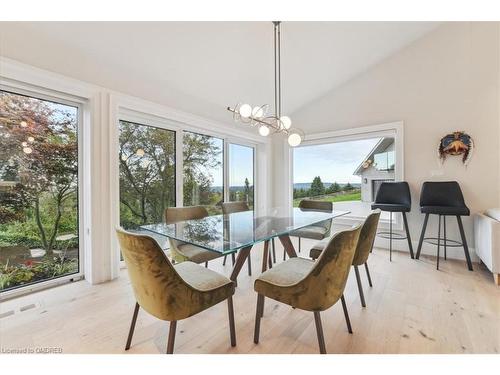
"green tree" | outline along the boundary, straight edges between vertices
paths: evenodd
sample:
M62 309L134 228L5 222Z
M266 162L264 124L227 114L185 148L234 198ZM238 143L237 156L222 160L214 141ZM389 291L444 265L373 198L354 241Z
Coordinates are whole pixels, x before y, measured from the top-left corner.
M29 216L33 215L40 236L40 240L48 255L52 255L54 243L58 234L62 218L76 211L77 199L78 148L77 143L77 108L57 104L29 97L4 92L0 93L0 149L0 180L16 183L14 189L2 195L0 204L3 208L2 220L7 222L11 219L23 219L23 210Z
M316 176L313 180L311 187L309 192L312 197L321 195L325 194L325 189L324 185L321 180L320 176Z
M344 189L342 190L346 191L350 191L354 190L354 187L348 182L344 187Z
M244 194L245 200L248 204L250 202L251 192L250 186L248 178L245 178L244 185Z
M332 191L332 193L338 193L341 189L340 190L340 185L339 185L336 180L330 187Z
M175 204L175 133L171 131L133 123L121 121L119 142L120 182L121 225L129 229L145 223L162 221L165 208Z
M183 198L185 207L195 204L205 204L203 205L218 204L222 199L222 192L212 192L213 178L210 171L222 165L221 154L222 156L222 146L219 145L218 139L205 135L189 132L185 132L183 138L184 142L183 147L184 196Z

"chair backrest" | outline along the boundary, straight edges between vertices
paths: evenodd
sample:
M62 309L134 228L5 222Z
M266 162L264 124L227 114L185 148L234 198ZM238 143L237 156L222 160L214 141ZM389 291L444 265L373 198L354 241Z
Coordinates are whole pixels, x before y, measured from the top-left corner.
M411 206L411 196L409 186L407 182L404 181L400 182L382 182L379 188L375 199L375 203L394 204L399 204L404 205Z
M116 231L122 253L127 269L136 300L142 308L152 315L163 320L178 320L189 316L190 299L193 298L192 288L184 282L155 240L148 236L127 232L122 229L117 229Z
M348 230L341 231L335 234L324 249L308 275L297 285L297 293L301 293L300 301L296 307L311 311L322 311L327 309L337 302L343 293L355 253L358 240L361 229L361 224L356 227Z
M371 213L366 219L362 225L356 249L354 258L352 264L358 266L364 264L367 260L372 249L374 241L376 236L380 215L380 210L376 210Z
M228 214L246 211L250 210L247 203L243 201L239 201L235 202L226 202L222 203L222 208L223 214Z
M174 224L182 221L200 219L207 217L209 214L205 207L201 206L192 206L188 207L169 207L165 209L165 220L167 224ZM180 250L180 246L184 245L184 242L169 238L170 250L170 254L172 258L175 262L181 262L191 259L185 256Z
M304 199L299 202L299 209L313 210L328 211L333 211L333 202L312 200ZM316 224L314 225L318 226L318 225L322 226L326 229L326 233L324 234L324 238L330 236L330 232L332 223L332 219L329 219Z
M191 206L189 207L169 207L165 209L165 220L167 224L173 224L182 221L188 220L201 219L208 216L208 212L205 207L201 206Z
M422 186L420 198L420 206L436 206L459 207L466 207L463 195L459 184L455 181L447 181L445 182L424 182Z
M319 210L332 211L333 209L333 202L314 200L304 199L299 202L299 208L304 209Z

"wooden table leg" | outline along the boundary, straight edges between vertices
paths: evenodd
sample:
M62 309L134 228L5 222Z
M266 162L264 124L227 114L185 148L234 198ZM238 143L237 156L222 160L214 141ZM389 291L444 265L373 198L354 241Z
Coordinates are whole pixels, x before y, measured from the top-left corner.
M285 235L279 236L279 238L287 254L290 258L293 257L297 257L297 255L292 242L288 234Z
M248 246L239 250L238 253L234 267L232 272L230 278L232 281L237 282L237 278L252 248L252 246Z
M266 271L267 269L267 260L269 257L269 240L268 240L264 242L264 248L262 262L262 273Z

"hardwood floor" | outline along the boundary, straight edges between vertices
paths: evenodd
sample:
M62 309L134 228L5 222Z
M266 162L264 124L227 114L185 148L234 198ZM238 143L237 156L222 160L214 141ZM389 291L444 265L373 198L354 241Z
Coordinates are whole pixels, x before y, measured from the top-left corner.
M327 353L498 353L500 349L500 288L493 284L491 274L476 263L474 272L467 271L465 261L449 260L440 262L440 271L435 271L435 259L422 257L420 261L411 260L407 254L394 252L392 264L386 250L375 249L369 260L373 288L369 288L364 269L360 269L367 307L361 308L354 272L350 274L345 294L354 334L348 334L340 302L322 314ZM125 269L118 280L94 286L81 281L0 303L0 314L14 309L15 314L0 319L0 345L3 349L49 347L62 348L64 353L123 353L135 302ZM253 282L261 265L262 244L252 250L254 276L250 278L246 272L241 272L234 300L237 346L231 349L226 303L222 303L198 315L178 323L174 353L319 353L313 314L289 307L266 298L264 317L261 322L261 336L259 345L253 344L253 331L257 296L253 290ZM165 353L169 323L160 321L140 310L131 349L126 353ZM232 268L230 260L224 267L220 259L211 262L209 267L229 276ZM302 253L298 256L307 256L310 242L303 240ZM277 260L282 258L282 247L277 242ZM21 313L18 309L31 304L36 306Z

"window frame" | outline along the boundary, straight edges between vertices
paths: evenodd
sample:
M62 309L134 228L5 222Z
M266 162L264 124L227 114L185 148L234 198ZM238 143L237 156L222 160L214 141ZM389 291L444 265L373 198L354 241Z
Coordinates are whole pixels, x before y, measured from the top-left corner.
M394 149L396 162L394 172L394 181L404 181L404 123L401 121L394 122L353 128L344 130L316 133L307 135L302 143L295 148L336 143L374 138L387 137L394 137L395 147ZM290 178L289 189L287 199L287 205L293 206L293 189L294 179L293 170L294 172L293 148L290 147L288 155L289 159L289 167L288 171ZM360 222L360 218L353 216L348 215L335 219L335 223L341 225L352 225ZM399 215L395 215L393 219L393 226L395 230L403 230L403 224ZM380 223L382 227L386 227L390 221L381 218Z
M88 103L85 99L67 94L63 94L49 89L40 89L31 85L12 83L4 81L0 83L0 90L14 94L56 103L77 108L77 116L78 170L77 184L78 206L78 272L14 288L0 292L0 301L9 299L55 286L83 279L85 276L85 257L84 214L86 211L84 200L84 181L85 169L84 150L85 146L84 131L85 117L88 110Z

